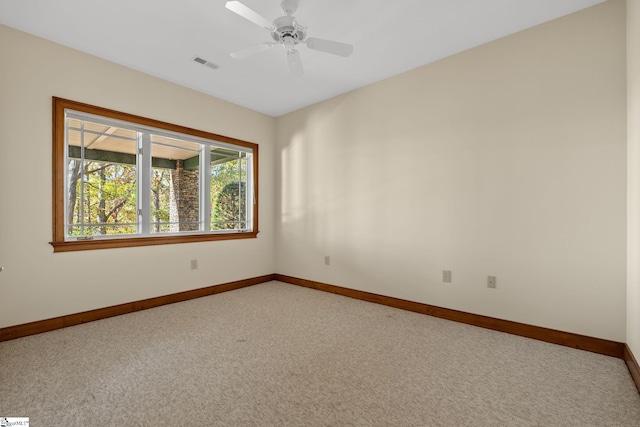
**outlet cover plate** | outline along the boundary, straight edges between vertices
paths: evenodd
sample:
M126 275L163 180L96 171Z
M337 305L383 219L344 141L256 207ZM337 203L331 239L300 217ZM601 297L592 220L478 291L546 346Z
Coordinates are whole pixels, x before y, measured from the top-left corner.
M487 287L490 288L496 288L497 285L496 276L488 276L487 283Z

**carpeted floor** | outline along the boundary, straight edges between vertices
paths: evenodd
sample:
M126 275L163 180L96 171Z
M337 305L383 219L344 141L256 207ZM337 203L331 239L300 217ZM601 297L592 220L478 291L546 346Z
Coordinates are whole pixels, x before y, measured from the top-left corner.
M368 426L640 426L640 396L622 360L465 325L273 281L243 289L11 341L0 343L0 416L29 417L32 426Z

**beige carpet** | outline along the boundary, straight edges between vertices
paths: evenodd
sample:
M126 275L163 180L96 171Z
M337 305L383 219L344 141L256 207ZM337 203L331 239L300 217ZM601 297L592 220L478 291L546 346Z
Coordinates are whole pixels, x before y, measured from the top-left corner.
M0 416L29 417L32 426L530 426L640 426L640 397L622 360L465 325L281 283L270 283L7 342L0 343Z

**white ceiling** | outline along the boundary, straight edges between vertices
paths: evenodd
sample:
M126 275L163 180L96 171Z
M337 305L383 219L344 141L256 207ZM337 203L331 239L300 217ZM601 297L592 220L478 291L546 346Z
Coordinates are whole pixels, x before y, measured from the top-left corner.
M295 16L306 27L308 36L339 41L355 45L354 55L344 58L310 50L305 45L299 48L305 72L301 79L292 79L289 74L284 48L277 47L244 60L232 59L228 53L269 40L269 33L225 8L226 0L0 0L0 23L53 41L272 116L278 116L522 30L596 4L605 0L301 0ZM281 15L280 0L242 0L244 4L271 20ZM219 65L219 70L212 70L193 61L196 55Z

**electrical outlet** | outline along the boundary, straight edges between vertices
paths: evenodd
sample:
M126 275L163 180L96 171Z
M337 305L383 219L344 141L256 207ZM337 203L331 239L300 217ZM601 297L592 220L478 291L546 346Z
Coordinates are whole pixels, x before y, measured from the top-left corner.
M452 275L451 271L447 270L443 270L443 274L442 281L445 283L451 283L452 279Z
M496 288L497 285L496 276L488 276L487 283L487 287L490 288Z
M330 256L325 256L325 265L330 265Z
M196 259L192 259L190 263L191 263L191 270L196 270L198 267L198 260Z

